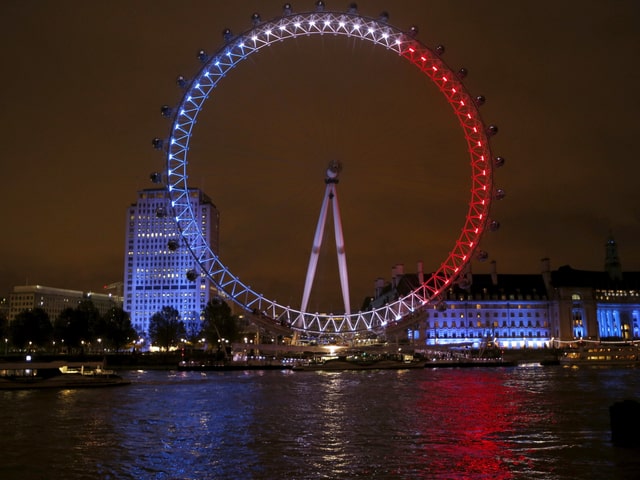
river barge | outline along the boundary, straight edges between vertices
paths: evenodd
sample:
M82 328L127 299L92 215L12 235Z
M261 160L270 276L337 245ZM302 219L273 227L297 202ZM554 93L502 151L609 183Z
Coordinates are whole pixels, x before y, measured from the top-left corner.
M300 371L333 371L356 370L392 370L424 368L426 361L417 359L410 355L402 355L361 352L350 352L345 354L322 356L312 358L294 365L293 370Z
M201 361L192 360L188 361L182 361L178 363L177 369L181 371L232 371L259 370L286 370L294 368L291 364L276 361L270 362L253 362L235 361L221 362Z
M601 343L599 344L588 344L575 348L571 348L564 351L558 360L561 365L576 366L633 366L640 365L640 348L637 344L629 343Z
M102 365L81 363L53 362L16 362L12 363L0 363L0 390L47 389L68 389L106 387L127 385L131 382L118 375L114 371L104 369Z

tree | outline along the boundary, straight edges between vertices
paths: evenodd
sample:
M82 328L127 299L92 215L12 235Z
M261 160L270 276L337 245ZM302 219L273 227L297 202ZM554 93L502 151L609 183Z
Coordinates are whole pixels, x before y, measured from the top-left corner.
M79 302L76 308L83 320L83 324L87 324L87 334L86 341L91 342L99 338L100 334L99 334L101 327L101 316L98 310L90 298L86 298Z
M194 321L190 322L186 322L185 327L185 336L188 341L192 344L197 344L202 337L203 333L202 332L202 326L199 321Z
M53 327L46 312L40 308L36 308L32 310L26 310L18 314L10 324L9 329L12 343L19 348L24 348L28 345L44 347L48 345L52 338L53 332Z
M10 334L9 325L8 319L6 314L3 311L0 315L0 341L3 345L3 350L4 354L8 354L8 342Z
M132 325L129 314L119 307L114 306L102 317L98 333L105 343L111 346L117 352L128 343L136 338L136 332Z
M219 351L223 346L223 344L231 343L237 340L239 336L239 331L238 320L231 312L229 305L220 298L217 297L210 300L207 304L203 313L204 319L202 332L204 337L210 345L217 345Z
M73 350L83 350L85 343L91 343L102 337L105 327L103 319L91 299L87 298L79 302L76 308L69 307L62 311L54 323L54 336L56 340Z
M0 335L1 339L8 338L9 334L9 324L8 319L5 313L4 312L0 312Z
M186 336L184 324L180 319L179 312L174 308L170 306L164 306L161 311L157 312L151 317L149 325L149 335L152 343L157 345L162 348L168 350L170 346L178 344L179 341Z
M54 323L54 336L56 340L71 350L79 350L83 347L83 342L89 340L89 327L88 318L80 311L74 308L68 307L61 312Z

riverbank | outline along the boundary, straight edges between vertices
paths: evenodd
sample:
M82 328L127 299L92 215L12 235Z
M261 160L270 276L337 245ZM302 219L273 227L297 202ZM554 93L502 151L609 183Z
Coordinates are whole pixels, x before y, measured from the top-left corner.
M149 370L153 369L162 370L166 370L175 369L179 362L183 359L181 353L117 353L101 355L69 355L35 354L31 353L30 363L57 362L61 362L78 364L82 363L87 364L100 364L104 368L116 370L135 370L140 369ZM5 362L25 362L25 354L15 354L2 357L0 357L0 363Z
M546 364L544 363L550 364L558 360L558 350L554 349L522 349L520 350L507 350L503 351L503 361L516 364L516 365L527 364L539 364L537 363Z
M157 353L142 352L111 353L103 355L44 355L32 354L32 361L42 362L61 361L72 362L101 363L106 368L118 370L173 370L178 368L179 363L186 360L194 361L204 364L212 364L220 361L216 356L199 351L193 351L186 355L181 352ZM553 363L557 358L557 351L552 349L525 349L521 350L504 350L501 362L487 361L484 366L489 367L500 365L505 366L511 366L525 364ZM0 358L1 362L15 362L24 360L24 354L16 354ZM481 362L474 362L474 366L483 366Z

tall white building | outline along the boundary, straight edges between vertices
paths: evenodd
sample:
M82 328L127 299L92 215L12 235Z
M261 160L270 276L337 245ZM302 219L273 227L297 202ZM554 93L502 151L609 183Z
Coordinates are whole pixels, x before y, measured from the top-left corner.
M150 318L166 306L170 306L179 311L181 320L185 323L188 333L198 333L202 312L214 292L214 286L206 276L199 275L193 280L187 279L188 270L197 269L195 261L190 253L183 245L176 223L170 215L170 202L165 189L146 189L138 192L138 201L129 207L127 214L124 277L124 310L129 312L134 329L141 335L147 336ZM192 209L201 220L201 226L204 237L217 254L219 243L219 212L209 197L198 189L190 189L189 193Z

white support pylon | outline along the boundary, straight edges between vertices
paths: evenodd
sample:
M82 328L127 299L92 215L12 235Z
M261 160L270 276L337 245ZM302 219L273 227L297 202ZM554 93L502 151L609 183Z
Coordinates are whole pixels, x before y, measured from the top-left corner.
M330 162L325 179L326 187L314 238L306 278L300 310L306 312L311 291L315 276L316 269L324 232L329 204L331 204L333 211L335 238L339 271L342 292L345 312L344 310L345 315L350 315L350 301L345 247L339 208L336 186L338 182L338 175L341 170L341 166L339 162Z

